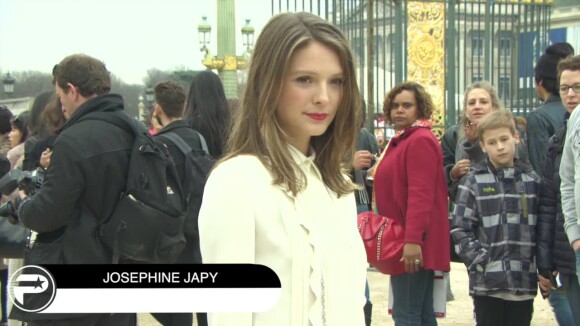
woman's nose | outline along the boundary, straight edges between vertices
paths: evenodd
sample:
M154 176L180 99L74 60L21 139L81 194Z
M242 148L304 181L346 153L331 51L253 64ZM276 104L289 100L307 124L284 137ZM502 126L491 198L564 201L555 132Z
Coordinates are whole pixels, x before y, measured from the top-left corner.
M323 105L328 103L329 101L329 97L328 90L326 85L323 84L319 86L314 100L316 104L321 104Z

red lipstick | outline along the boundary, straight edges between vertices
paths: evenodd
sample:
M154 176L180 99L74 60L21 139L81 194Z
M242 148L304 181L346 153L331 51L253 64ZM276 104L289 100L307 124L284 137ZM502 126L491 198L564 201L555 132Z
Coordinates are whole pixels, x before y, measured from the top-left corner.
M320 113L307 113L306 115L310 117L312 119L317 121L321 121L325 120L328 116L328 114Z

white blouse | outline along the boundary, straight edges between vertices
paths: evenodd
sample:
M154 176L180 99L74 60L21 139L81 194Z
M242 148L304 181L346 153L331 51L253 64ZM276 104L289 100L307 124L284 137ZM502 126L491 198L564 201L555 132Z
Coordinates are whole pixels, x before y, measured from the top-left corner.
M356 206L353 194L337 198L336 194L325 186L320 173L314 163L314 155L307 157L294 148L289 146L294 159L306 176L308 185L295 197L280 186L272 185L272 175L255 156L241 155L220 164L211 174L206 185L199 221L202 256L205 263L252 263L266 265L276 272L282 284L280 300L271 311L259 313L209 313L209 325L364 325L363 307L365 303L364 290L366 275L366 258L356 223Z

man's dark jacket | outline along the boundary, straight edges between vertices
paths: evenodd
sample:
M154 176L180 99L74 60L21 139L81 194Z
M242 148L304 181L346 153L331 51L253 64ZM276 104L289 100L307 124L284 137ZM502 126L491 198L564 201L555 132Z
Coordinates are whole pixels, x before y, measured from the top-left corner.
M185 155L181 152L177 146L163 136L169 133L173 133L182 139L194 150L201 151L202 149L198 133L193 129L183 120L178 120L170 123L155 135L155 137L166 145L174 161L179 178L182 182L182 186L187 177L191 177L189 172L185 171ZM199 231L197 227L197 223L195 223L195 229L192 236L186 235L186 246L179 257L177 263L202 263L199 240Z
M563 117L566 112L560 98L554 96L550 96L541 107L530 113L527 117L527 125L528 149L530 162L535 171L540 174L542 170L548 144L548 139L564 126L563 121Z
M88 114L94 112L107 112L120 118L130 118L124 111L122 97L113 93L92 98L79 107L62 129L54 144L50 165L46 173L45 181L40 190L23 203L19 211L20 219L25 226L37 232L38 236L26 260L26 264L104 264L111 263L111 252L102 245L97 232L99 224L111 214L126 182L130 150L133 142L134 134L104 121L92 120L78 121ZM15 308L11 317L23 320L37 320L75 318L67 321L61 321L61 325L91 325L102 316L109 318L110 314L92 314L79 319L80 314L44 314L18 313ZM119 321L118 325L125 325Z
M539 210L539 214L537 224L537 262L538 270L543 274L547 272L557 271L563 274L571 275L575 275L575 255L564 229L564 217L562 212L560 188L560 181L559 170L566 133L566 126L558 131L549 139L547 156L545 160L542 178L542 187L540 195Z

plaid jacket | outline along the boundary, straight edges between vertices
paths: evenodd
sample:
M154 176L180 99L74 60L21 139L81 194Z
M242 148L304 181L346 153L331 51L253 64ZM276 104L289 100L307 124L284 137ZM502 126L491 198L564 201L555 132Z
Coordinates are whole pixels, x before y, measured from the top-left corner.
M481 165L476 165L468 175L461 180L457 194L451 232L456 251L468 268L470 284L470 295L483 296L503 293L518 295L528 294L535 295L537 288L537 278L535 258L536 230L540 185L540 178L530 167L518 164L514 167L496 170L486 159Z

